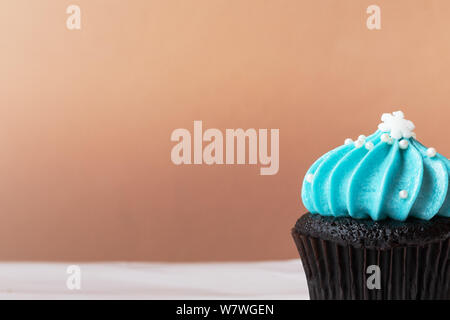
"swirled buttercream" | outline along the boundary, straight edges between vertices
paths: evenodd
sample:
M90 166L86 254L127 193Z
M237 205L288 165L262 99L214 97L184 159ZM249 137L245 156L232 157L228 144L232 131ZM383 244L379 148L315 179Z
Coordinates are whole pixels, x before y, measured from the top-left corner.
M349 216L359 219L369 218L375 220L380 220L388 218L403 221L410 217L428 220L436 215L450 217L450 197L448 192L450 165L450 161L432 148L427 148L417 141L414 132L414 124L404 118L403 112L399 111L392 114L383 114L381 123L376 132L368 137L361 135L356 140L346 139L344 144L320 157L309 169L304 177L301 196L304 204L308 211L326 216Z

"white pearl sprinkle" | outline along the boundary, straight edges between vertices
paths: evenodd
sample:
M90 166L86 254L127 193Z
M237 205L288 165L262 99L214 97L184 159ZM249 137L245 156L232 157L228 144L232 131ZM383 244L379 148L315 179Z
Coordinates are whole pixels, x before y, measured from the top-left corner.
M353 143L353 140L351 138L347 138L347 140L346 138L344 144L347 145L349 145Z
M402 199L406 199L408 197L408 193L407 190L401 190L399 193L399 197Z
M389 135L390 134L384 133L383 133L380 138L381 141L386 143L387 142L388 142L390 138Z
M372 142L369 142L365 143L365 148L368 150L372 150L374 148L374 144Z
M409 144L408 140L404 139L400 141L399 144L400 149L403 149L404 150L408 148Z
M358 140L354 142L354 146L357 148L359 148L363 146L364 145L364 141Z
M310 183L313 181L314 175L310 173L306 175L306 181Z
M437 152L436 153L436 149L431 147L432 148L428 148L426 152L427 156L430 157L435 157Z
M365 141L366 140L366 136L364 135L360 135L358 138L359 141Z

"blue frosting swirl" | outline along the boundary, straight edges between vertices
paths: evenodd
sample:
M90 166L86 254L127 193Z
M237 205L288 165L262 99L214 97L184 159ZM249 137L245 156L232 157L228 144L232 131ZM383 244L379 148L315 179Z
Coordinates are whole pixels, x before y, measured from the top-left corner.
M412 137L404 139L391 139L387 143L382 131L378 131L366 138L364 143L369 147L357 146L353 143L343 145L323 155L308 170L303 181L302 194L302 200L308 211L326 216L348 216L359 219L370 218L374 220L380 220L388 218L403 221L410 217L428 220L437 215L450 217L450 198L448 190L450 171L450 160L438 153L432 153L418 141Z

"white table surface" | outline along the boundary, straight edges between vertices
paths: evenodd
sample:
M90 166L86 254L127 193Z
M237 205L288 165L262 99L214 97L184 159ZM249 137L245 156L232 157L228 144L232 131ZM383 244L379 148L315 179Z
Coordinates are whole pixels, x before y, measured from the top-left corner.
M308 299L306 280L299 260L282 261L255 262L245 263L124 263L120 262L112 263L52 263L0 262L0 299ZM68 290L66 283L68 277L67 266L77 264L81 270L81 290Z

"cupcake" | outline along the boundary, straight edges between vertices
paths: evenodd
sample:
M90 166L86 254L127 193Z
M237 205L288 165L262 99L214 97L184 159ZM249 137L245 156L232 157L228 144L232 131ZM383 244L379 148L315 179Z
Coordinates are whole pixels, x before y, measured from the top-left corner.
M344 144L320 157L308 170L303 181L301 196L304 205L309 212L300 217L291 232L300 255L307 279L310 299L362 299L366 300L399 299L417 300L432 299L450 299L450 197L448 193L450 161L432 148L427 148L416 140L413 123L405 119L402 111L391 114L383 114L377 132L367 137L361 135L356 140L346 139Z

